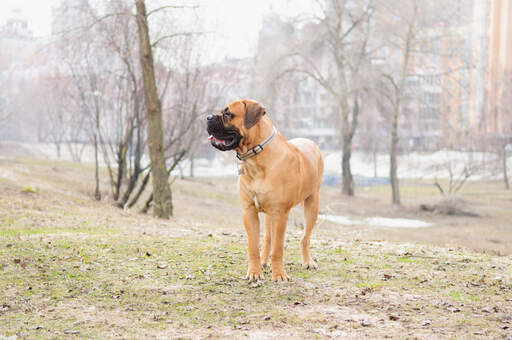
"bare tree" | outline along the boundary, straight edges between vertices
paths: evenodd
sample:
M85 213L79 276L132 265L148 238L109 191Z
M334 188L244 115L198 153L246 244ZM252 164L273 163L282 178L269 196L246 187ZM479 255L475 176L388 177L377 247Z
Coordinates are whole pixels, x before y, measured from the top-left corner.
M491 114L496 115L496 120L502 120L499 129L500 133L494 138L496 142L492 143L496 146L496 152L499 156L504 186L505 190L510 190L510 185L508 175L507 162L508 158L507 154L512 148L512 119L506 119L512 114L512 110L510 106L512 99L511 93L512 87L512 72L510 71L505 72L500 80L500 89L497 95L498 100L491 109L493 112L488 112Z
M138 65L137 32L137 25L130 15L119 15L98 23L98 28L103 38L104 49L110 51L111 57L117 66L111 70L115 87L111 94L110 111L106 116L107 121L106 128L102 130L102 145L103 155L106 162L110 180L113 198L117 206L124 208L130 199L135 189L140 176L145 170L142 161L145 145L145 119L143 113L144 105L139 64ZM109 11L113 13L129 13L129 5L123 2L111 1L107 3ZM111 163L112 158L116 164L114 168ZM149 179L149 169L147 173Z
M164 129L167 133L164 139L166 159L171 159L171 165L185 149L191 162L201 139L198 137L204 128L203 122L197 119L217 109L225 90L221 85L216 89L214 94L209 91L208 83L213 82L216 75L210 66L204 66L204 56L203 49L198 45L196 37L187 35L179 37L167 42L161 59L165 59L166 52L172 51L174 58L169 68L159 65L160 84L162 89L162 101L164 105Z
M420 70L423 75L435 73L439 76L443 71L438 60L440 53L438 45L448 29L445 18L452 14L449 6L441 8L440 4L423 0L409 0L401 2L391 2L378 0L376 4L378 15L375 29L379 36L374 64L380 68L381 81L377 83L376 91L383 100L380 104L389 111L390 131L390 146L389 150L391 189L392 187L392 203L397 205L401 202L400 198L397 157L399 150L399 125L401 121L416 119L410 114L412 110L408 105L413 101L421 101L421 87L412 87L407 81Z
M418 1L414 0L408 0L405 9L401 8L399 13L403 13L400 17L403 21L400 32L404 32L390 38L395 38L389 41L390 45L394 47L396 51L396 62L399 67L390 72L384 67L382 69L382 76L387 85L385 88L389 91L380 91L388 101L391 108L391 125L390 162L390 175L392 191L392 204L400 204L400 196L397 172L398 164L397 165L398 142L399 138L398 133L398 124L399 116L405 96L406 79L410 65L412 55L419 32L419 23L418 18L419 14ZM397 15L398 8L392 8L390 15Z
M95 185L94 196L97 201L101 199L99 168L100 164L100 130L102 114L105 107L106 95L108 80L108 57L103 51L96 37L96 28L83 29L91 26L97 16L95 9L86 1L81 2L66 2L56 9L58 14L55 25L59 27L65 27L69 30L62 33L54 46L57 58L64 62L63 73L70 79L69 98L73 101L77 114L82 115L87 134L94 147L95 171Z
M454 194L461 190L464 185L470 177L475 175L480 168L476 165L471 153L464 155L465 159L466 160L460 161L456 165L454 160L448 159L440 165L436 165L434 171L437 173L444 171L448 176L448 182L446 186L442 184L436 176L434 184L442 195L449 194L449 195ZM459 170L457 165L463 165Z
M38 88L44 91L39 98L42 100L41 107L41 114L45 116L45 120L48 122L47 129L47 138L55 145L57 152L57 157L61 158L61 145L65 142L66 120L66 113L64 112L64 108L59 102L63 96L63 92L61 88L58 87L59 83L55 77L39 84Z
M150 39L145 1L141 0L136 0L136 15L139 38L139 52L143 78L148 126L147 132L148 138L148 146L150 155L153 180L153 195L154 205L153 210L156 217L163 218L169 218L172 214L172 198L168 180L168 175L165 162L164 151L162 121L162 108L156 85L152 47Z
M508 176L508 172L507 163L508 157L507 153L512 150L511 144L512 146L512 141L510 144L506 142L506 140L504 137L502 152L502 166L503 176L504 186L505 190L510 190L510 186Z
M184 36L191 38L192 34L186 33L166 34L165 29L154 41L150 41L148 17L167 9L185 6L164 5L146 12L145 1L135 1L135 14L128 1L106 1L102 15L86 1L79 3L65 3L62 8L78 12L74 14L81 19L63 34L60 45L60 55L67 61L65 65L73 80L69 96L90 124L90 139L94 145L96 164L96 197L99 192L99 164L102 160L108 169L113 199L119 207L132 207L142 195L151 175L155 200L152 205L155 215L167 219L172 213L172 201L165 161L178 162L183 159L180 150L184 148L176 146L183 141L179 137L185 134L197 115L178 117L174 115L164 118L161 101L164 96L172 98L168 85L177 74L176 70L170 70L167 64L160 63L153 57L154 50L173 38ZM142 164L146 144L150 155L150 164ZM155 66L160 68L158 73L166 75L162 82L155 77ZM164 140L162 128L165 124L169 132ZM63 21L74 15L61 15ZM164 90L160 93L156 90L160 85ZM168 141L180 141L175 146ZM160 29L166 25L157 25ZM159 18L152 17L153 22ZM64 21L64 27L69 27Z
M369 41L371 37L371 23L373 19L374 7L374 0L368 0L353 6L352 1L342 0L318 0L317 4L321 14L311 19L315 25L310 32L306 35L307 39L300 41L292 54L295 64L289 70L295 72L302 73L313 79L329 94L338 110L342 141L342 193L349 196L354 195L354 182L350 165L353 139L358 125L358 121L362 103L362 92L369 90L365 77L370 74L370 56Z

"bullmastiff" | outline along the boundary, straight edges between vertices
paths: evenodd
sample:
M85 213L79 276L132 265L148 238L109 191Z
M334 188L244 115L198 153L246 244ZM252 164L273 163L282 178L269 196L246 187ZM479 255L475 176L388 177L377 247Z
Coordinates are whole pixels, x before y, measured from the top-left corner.
M238 188L242 208L243 220L248 240L248 269L246 278L252 281L263 279L262 266L267 267L270 261L272 281L289 281L283 263L283 252L288 215L292 207L302 202L304 208L305 224L304 232L300 242L303 267L314 270L317 266L311 256L310 249L310 236L317 219L319 202L319 193L323 170L323 159L318 146L311 140L300 138L287 141L277 130L266 114L265 108L258 101L248 100L239 100L231 103L218 114L207 116L207 129L211 145L222 151L234 150L240 162ZM262 242L261 253L259 247L260 225L258 213L264 213L265 231Z

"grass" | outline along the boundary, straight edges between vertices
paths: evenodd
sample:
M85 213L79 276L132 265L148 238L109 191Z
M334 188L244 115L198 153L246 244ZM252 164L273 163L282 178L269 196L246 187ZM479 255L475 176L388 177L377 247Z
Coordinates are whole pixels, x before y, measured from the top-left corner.
M421 250L437 252L435 258L420 258L409 262L399 255L384 253L373 243L346 244L343 254L328 249L333 245L315 246L313 250L322 266L316 272L304 270L297 264L300 256L297 240L291 240L286 250L286 268L293 281L285 284L271 283L268 279L260 283L249 283L241 279L246 269L245 244L238 237L216 236L159 238L141 233L115 234L89 234L79 238L51 233L37 237L26 236L4 237L0 243L2 303L5 309L0 320L0 329L4 336L16 335L28 338L51 337L65 337L71 332L77 332L83 337L121 336L132 338L187 334L198 328L205 333L232 335L239 329L297 328L312 336L315 328L327 327L334 322L343 322L337 313L324 311L341 306L351 306L367 316L387 320L392 312L408 316L401 321L404 328L425 330L420 319L426 315L440 328L456 337L483 327L497 336L505 325L493 312L475 317L474 313L497 306L500 312L511 313L512 284L493 279L507 269L507 263L500 258L485 259L480 255L425 248ZM464 315L464 327L450 325ZM401 296L390 305L387 299L391 296ZM378 335L379 324L371 326ZM383 260L393 264L389 267L382 264ZM438 270L434 263L444 263ZM487 276L482 281L482 268Z
M498 338L510 336L512 309L512 256L497 256L455 247L448 248L421 244L339 239L340 230L325 228L313 234L312 253L320 267L315 271L304 270L300 265L299 234L292 227L287 237L285 253L285 267L292 281L287 283L272 283L267 269L264 282L251 283L244 280L247 262L245 237L238 224L232 224L231 232L220 232L214 219L203 220L203 216L211 216L212 206L196 204L201 196L214 205L215 215L234 210L233 194L226 192L216 193L216 186L181 180L176 190L178 205L193 205L197 213L184 219L162 221L92 201L83 192L56 178L52 185L34 180L35 193L20 193L22 177L0 183L0 337L39 338L242 338L246 337L321 338L337 337L368 338L468 338L481 337ZM45 170L47 165L37 163L23 168L26 174L30 167Z

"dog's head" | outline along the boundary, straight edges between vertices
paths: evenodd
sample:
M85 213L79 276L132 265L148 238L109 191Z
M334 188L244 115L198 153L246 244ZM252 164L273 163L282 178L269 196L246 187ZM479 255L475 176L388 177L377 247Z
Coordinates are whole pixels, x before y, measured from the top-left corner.
M251 128L257 124L265 113L265 108L258 102L251 100L239 100L231 103L218 114L207 116L207 130L211 144L216 148L222 151L232 150L240 147L244 140L248 138L252 133Z

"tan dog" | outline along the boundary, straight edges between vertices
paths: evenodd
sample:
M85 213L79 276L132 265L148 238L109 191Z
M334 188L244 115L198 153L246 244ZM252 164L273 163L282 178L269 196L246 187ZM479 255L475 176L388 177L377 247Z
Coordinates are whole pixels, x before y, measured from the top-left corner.
M302 265L310 270L317 267L310 254L310 236L318 216L319 194L323 170L323 160L319 149L315 143L308 139L298 138L287 142L281 134L276 131L271 121L265 114L265 109L260 103L250 100L239 100L228 105L220 114L207 116L207 129L212 145L222 151L235 150L241 162L238 187L243 213L243 220L248 238L248 270L246 278L250 280L263 279L262 266L267 266L271 254L272 281L287 281L288 277L283 266L283 252L286 226L290 209L298 204L303 202L306 227L300 242L302 253ZM260 224L258 215L259 211L265 214L265 232L260 256L259 247Z

